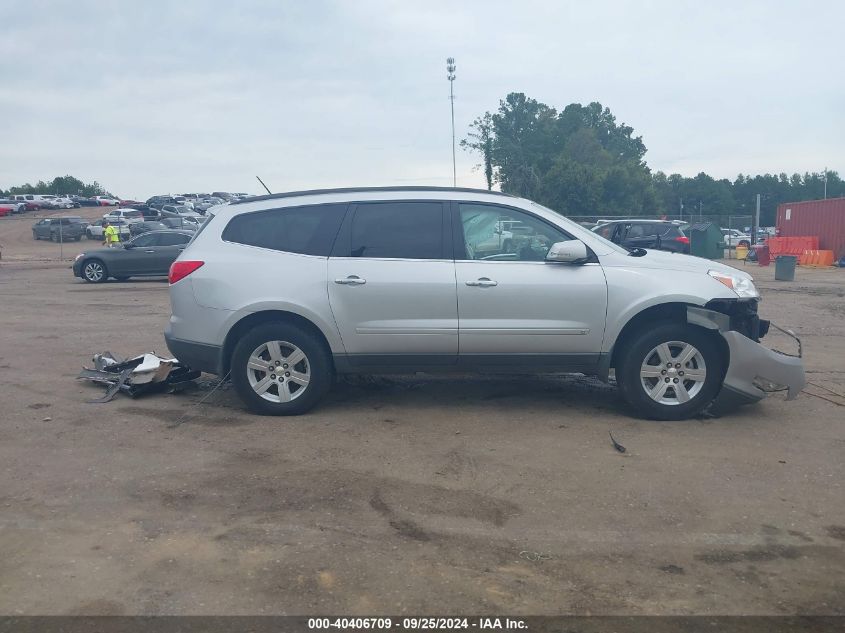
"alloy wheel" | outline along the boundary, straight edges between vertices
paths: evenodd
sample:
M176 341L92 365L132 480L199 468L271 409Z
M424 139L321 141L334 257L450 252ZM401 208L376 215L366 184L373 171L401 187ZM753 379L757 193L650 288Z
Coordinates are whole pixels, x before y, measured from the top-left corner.
M85 264L83 271L86 280L93 282L99 282L103 280L105 272L103 267L98 261L93 261Z
M679 405L688 402L697 396L704 386L707 375L707 370L703 355L695 346L682 341L669 341L656 346L645 355L640 370L640 380L642 387L651 399L660 404L667 405Z
M290 402L302 396L307 389L311 379L311 368L309 360L303 351L294 344L284 341L270 341L259 346L250 354L246 368L249 384L257 395L270 402L277 403Z

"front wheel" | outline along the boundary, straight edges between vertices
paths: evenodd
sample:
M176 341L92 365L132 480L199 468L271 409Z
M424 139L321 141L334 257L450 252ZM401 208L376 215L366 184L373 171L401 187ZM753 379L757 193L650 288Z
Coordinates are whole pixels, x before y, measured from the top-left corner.
M103 262L97 259L85 261L82 268L82 275L86 282L93 283L101 283L107 280L108 276L106 268Z
M231 379L238 394L251 411L265 415L295 415L307 412L326 394L331 384L332 370L331 358L324 344L317 336L294 325L285 323L268 323L257 327L247 333L236 345L232 356L231 369Z
M691 417L702 411L717 395L723 379L725 360L713 333L686 324L662 323L639 331L625 342L617 368L617 379L624 398L637 412L648 418L660 420L679 420Z

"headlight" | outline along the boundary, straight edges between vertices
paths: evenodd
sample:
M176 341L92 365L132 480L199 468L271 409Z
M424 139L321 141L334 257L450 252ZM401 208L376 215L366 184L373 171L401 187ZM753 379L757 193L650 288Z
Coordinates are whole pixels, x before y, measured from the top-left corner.
M751 278L742 276L738 276L712 270L707 273L712 277L732 290L741 298L758 298L759 294Z

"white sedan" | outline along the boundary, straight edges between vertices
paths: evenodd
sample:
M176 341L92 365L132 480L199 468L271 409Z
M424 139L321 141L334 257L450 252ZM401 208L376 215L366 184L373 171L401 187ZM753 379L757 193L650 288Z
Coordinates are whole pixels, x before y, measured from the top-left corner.
M722 229L725 243L728 248L734 248L738 245L744 242L748 245L750 245L751 241L750 235L745 234L738 230L734 229Z

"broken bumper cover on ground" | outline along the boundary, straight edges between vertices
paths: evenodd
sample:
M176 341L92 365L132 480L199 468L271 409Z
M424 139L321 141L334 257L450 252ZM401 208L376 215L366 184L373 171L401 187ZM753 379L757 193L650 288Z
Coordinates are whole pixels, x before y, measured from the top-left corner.
M798 355L791 355L769 349L742 333L732 328L732 321L729 315L705 308L687 307L687 318L689 323L718 331L728 345L729 361L722 388L714 403L717 408L728 408L732 405L759 401L772 391L787 391L787 400L795 399L806 384L806 380L801 353L800 340L790 332L783 331L798 343ZM754 313L755 325L751 331L765 333L769 327L769 322L762 322L763 328L756 322L756 309Z

